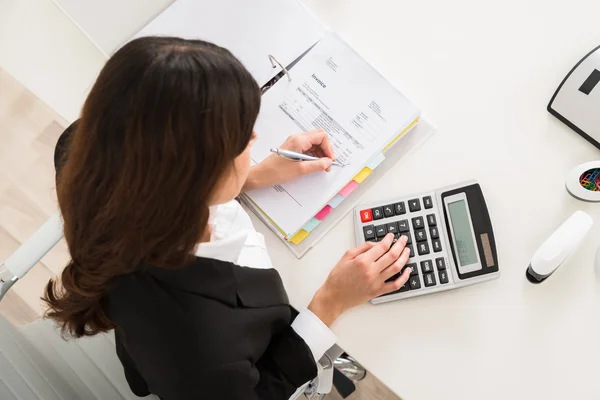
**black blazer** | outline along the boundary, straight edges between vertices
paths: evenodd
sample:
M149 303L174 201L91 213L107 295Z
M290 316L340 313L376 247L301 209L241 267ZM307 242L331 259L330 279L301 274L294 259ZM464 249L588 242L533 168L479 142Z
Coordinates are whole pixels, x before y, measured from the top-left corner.
M290 305L278 272L272 269L252 269L217 260L197 257L192 264L178 269L166 269L143 265L137 272L121 276L115 281L104 300L104 311L118 327L115 331L117 353L132 391L139 396L155 394L165 400L200 399L269 399L286 400L302 385L317 376L317 368L312 353L302 338L290 326L297 313ZM69 138L73 131L73 125L60 137L55 154L58 170L68 148Z

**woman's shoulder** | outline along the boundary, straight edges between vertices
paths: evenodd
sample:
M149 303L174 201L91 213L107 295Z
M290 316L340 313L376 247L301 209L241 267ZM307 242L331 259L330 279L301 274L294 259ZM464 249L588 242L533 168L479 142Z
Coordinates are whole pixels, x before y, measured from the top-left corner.
M186 266L175 268L160 267L152 265L144 265L135 271L115 278L110 287L107 294L108 303L121 306L126 303L126 308L162 306L171 302L197 301L201 298L213 298L231 305L235 307L236 301L235 289L236 285L233 271L234 265L230 263L214 259L196 257Z
M288 304L288 299L280 276L275 269L257 269L244 267L228 262L210 258L196 257L190 264L180 268L164 268L147 265L132 273L120 276L113 282L107 296L108 302L114 306L126 304L126 308L149 307L158 305L162 308L167 304L173 302L175 306L190 304L201 305L206 300L211 303L216 300L220 304L234 308L241 304L250 307L261 307Z

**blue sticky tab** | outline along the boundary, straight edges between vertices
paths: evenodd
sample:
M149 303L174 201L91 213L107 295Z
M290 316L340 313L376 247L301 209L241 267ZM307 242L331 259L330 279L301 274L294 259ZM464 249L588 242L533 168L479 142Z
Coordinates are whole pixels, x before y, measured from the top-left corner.
M374 156L367 162L366 167L371 168L369 169L373 170L382 163L385 159L385 157L383 153L379 153Z
M341 204L345 197L340 194L337 194L334 198L330 200L328 204L332 207L335 208L340 204Z
M321 221L315 218L312 218L309 222L305 224L305 225L302 229L308 232L312 232L319 224Z

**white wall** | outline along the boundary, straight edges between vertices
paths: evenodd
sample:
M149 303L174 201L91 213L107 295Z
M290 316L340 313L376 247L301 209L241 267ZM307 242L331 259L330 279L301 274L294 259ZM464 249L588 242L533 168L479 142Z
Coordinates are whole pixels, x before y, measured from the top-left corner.
M102 53L51 0L0 0L0 67L13 76L66 120L71 121L77 118L84 100L99 71L107 59Z
M77 118L88 92L109 55L175 0L0 0L0 67L13 76L61 116L70 122Z
M176 0L54 0L75 22L106 55L110 54L138 32L149 22Z

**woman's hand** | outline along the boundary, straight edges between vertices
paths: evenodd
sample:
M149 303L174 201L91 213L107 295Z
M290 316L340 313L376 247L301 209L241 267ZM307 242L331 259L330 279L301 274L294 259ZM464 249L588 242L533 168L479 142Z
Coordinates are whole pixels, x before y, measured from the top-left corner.
M246 182L244 186L243 191L289 182L302 176L321 171L325 171L329 172L331 168L331 164L335 159L333 147L325 130L320 129L307 132L291 135L287 139L279 148L307 154L320 157L320 160L310 161L294 161L272 154L259 164L251 168Z
M345 311L380 295L400 289L408 280L411 272L409 267L395 280L385 282L390 278L401 271L409 259L410 251L406 246L407 239L404 235L392 246L394 234L389 234L379 243L367 242L356 248L347 251L338 263L332 270L323 286L318 290L308 308L328 326L329 326Z

